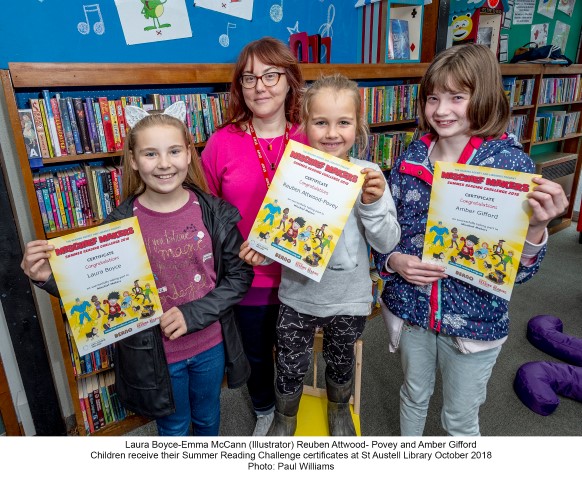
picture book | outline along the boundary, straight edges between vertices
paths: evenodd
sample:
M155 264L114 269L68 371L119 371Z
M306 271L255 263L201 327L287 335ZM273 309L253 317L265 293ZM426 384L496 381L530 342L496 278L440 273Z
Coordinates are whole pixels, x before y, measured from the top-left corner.
M444 266L447 274L507 300L510 298L519 265L531 214L526 195L536 185L531 181L536 175L506 170L447 162L436 162L424 242L422 261Z
M42 166L42 153L36 128L33 119L33 114L32 109L19 109L18 112L28 158L30 162L37 160L40 164L35 166Z
M126 219L49 240L55 248L49 261L61 295L61 299L76 346L80 355L85 355L157 324L163 312L137 218Z
M319 283L363 184L364 176L361 172L362 167L291 140L288 144L248 237L251 247L260 253Z

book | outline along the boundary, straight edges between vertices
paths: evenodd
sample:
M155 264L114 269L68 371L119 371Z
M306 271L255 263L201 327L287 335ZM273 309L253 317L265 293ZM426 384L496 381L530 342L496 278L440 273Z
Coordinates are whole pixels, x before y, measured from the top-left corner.
M85 109L82 99L77 97L72 99L75 112L75 115L77 122L82 149L83 153L91 153L92 151L91 144L86 116Z
M18 111L24 142L26 148L27 156L32 167L37 167L42 166L42 155L39 140L34 122L32 109L19 109Z
M103 151L101 147L95 116L94 103L92 98L86 97L84 105L85 111L85 115L87 122L89 134L89 139L91 143L92 151L95 153L100 153Z
M70 118L68 112L67 104L65 99L56 94L55 96L57 100L62 123L65 140L66 148L69 155L75 155L77 154L73 132Z
M122 148L121 136L119 124L115 102L114 100L109 100L109 108L111 120L113 134L114 144L114 150L119 152Z
M104 132L106 141L106 145L107 149L103 151L112 152L116 151L115 144L111 114L109 106L109 100L105 97L98 97L98 101L101 112L102 119Z
M44 109L47 121L47 124L50 135L51 143L53 150L54 156L57 157L62 156L60 145L59 137L57 133L56 125L51 104L51 100L49 90L43 89L41 93L44 105Z
M35 188L35 192L37 197L37 201L41 212L42 221L45 232L49 232L54 230L54 223L52 229L50 223L46 204L44 200L43 186L43 182L38 172L33 172L33 183Z
M59 103L57 98L54 97L50 99L50 104L55 124L59 146L61 152L61 156L68 156L67 143L65 139L65 134L59 108Z
M55 248L49 260L61 297L62 302L76 344L80 352L90 353L159 323L159 319L163 313L137 218L133 217L48 240ZM149 285L152 291L151 302L136 312L129 306L121 306L120 296L122 291L131 291L136 282ZM95 308L95 301L100 301L108 314L103 318Z
M98 102L94 102L93 107L95 118L95 120L101 151L106 152L107 150L107 146L102 118L101 110L100 106Z
M100 428L103 428L105 425L105 420L102 402L101 401L101 395L96 376L93 376L88 378L93 395L96 411L97 409L97 416L99 423Z
M124 109L121 100L115 100L115 105L119 127L121 138L121 151L124 146L128 128L127 122L126 122Z
M294 141L290 139L248 237L250 245L254 250L315 281L319 282L341 235L345 224L361 189L365 175L361 174L362 167Z
M47 144L49 149L49 154L51 158L56 156L52 143L51 135L49 127L48 118L46 112L46 106L43 98L38 100L42 118L43 122L44 132L45 130L45 136L47 140Z
M399 19L390 19L390 27L389 42L388 55L390 59L403 59L407 60L410 59L409 25L407 20Z
M72 97L66 97L65 100L66 109L70 122L76 154L80 154L84 153L84 148L82 144L74 106Z
M29 99L32 115L33 120L37 134L39 146L41 151L41 156L44 158L50 158L51 156L46 134L45 127L43 123L43 119L42 114L40 107L40 103L39 99Z
M527 195L535 184L531 181L536 175L513 171L463 164L436 161L423 250L422 261L443 266L446 274L507 300L511 296L529 224L531 210L527 201Z
M89 432L94 434L95 430L95 420L97 423L97 429L98 427L98 417L96 413L94 402L92 402L92 393L90 400L89 391L87 384L88 378L84 378L79 381L81 386L83 402L84 402L87 419L89 426Z

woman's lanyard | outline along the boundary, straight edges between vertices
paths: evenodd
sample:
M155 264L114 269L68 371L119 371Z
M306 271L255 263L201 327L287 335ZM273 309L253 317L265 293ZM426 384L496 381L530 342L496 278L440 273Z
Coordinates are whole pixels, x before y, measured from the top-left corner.
M263 153L259 144L259 141L254 128L251 120L248 123L250 133L252 137L256 152L266 184L268 190L270 186L270 179L269 179L267 167ZM284 139L283 152L286 147L289 140L289 133L290 129L288 121L286 122L285 130L284 135ZM272 164L272 168L273 170L277 164Z

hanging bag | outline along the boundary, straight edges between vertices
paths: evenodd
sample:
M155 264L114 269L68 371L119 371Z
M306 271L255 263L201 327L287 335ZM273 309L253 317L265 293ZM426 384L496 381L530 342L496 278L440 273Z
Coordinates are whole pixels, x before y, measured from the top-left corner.
M547 45L538 47L536 42L530 42L515 50L514 56L509 63L545 63L566 65L567 66L573 63L570 59L563 55L560 48L554 45Z

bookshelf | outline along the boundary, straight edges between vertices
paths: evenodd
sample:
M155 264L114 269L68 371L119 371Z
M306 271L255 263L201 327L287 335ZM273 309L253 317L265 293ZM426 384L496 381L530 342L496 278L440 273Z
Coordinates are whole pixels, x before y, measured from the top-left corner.
M45 238L75 231L70 229L46 234L35 190L33 175L29 162L18 113L18 94L37 95L43 89L48 89L52 92L75 91L94 92L93 96L106 95L110 92L145 90L207 88L217 92L228 91L233 64L136 64L106 63L102 64L80 63L9 63L9 70L0 70L0 76L6 100L9 120L34 230L36 238ZM321 75L338 72L366 86L390 85L398 82L413 84L419 82L428 65L424 63L399 64L300 64L306 81L314 80ZM514 112L525 112L530 119L525 135L531 139L533 120L539 108L538 101L540 83L543 78L582 73L582 64L559 68L537 65L502 65L503 75L535 79L533 104L514 108ZM538 150L553 149L553 152L539 151L549 157L539 157L537 161L545 166L548 158L576 158L575 172L571 192L574 199L581 162L579 158L582 128L579 124L575 134L570 137L552 141L550 147L530 142L524 142L524 149L534 157ZM85 435L83 414L77 400L81 381L90 378L92 374L76 375L71 361L65 361L66 374L75 412L76 428L72 434ZM62 355L64 359L70 358L71 354L68 343L64 318L58 299L50 298ZM94 434L119 435L148 421L137 416L129 416L123 420L114 422L99 430ZM86 154L45 159L45 163L59 165L119 156L120 152L113 153ZM406 120L384 121L371 125L373 131L380 129L389 130L414 129L415 119ZM563 228L571 223L572 205L558 227ZM582 106L581 102L566 106L574 111L580 111Z

